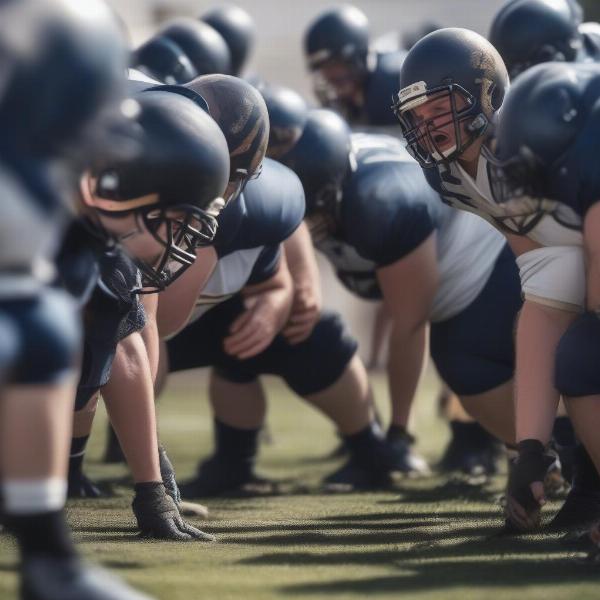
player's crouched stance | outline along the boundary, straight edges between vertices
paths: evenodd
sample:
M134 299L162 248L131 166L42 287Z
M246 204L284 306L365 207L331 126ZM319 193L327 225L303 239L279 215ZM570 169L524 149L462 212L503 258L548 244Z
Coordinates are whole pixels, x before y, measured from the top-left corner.
M418 166L394 137L375 135L351 134L344 121L329 110L313 110L309 114L302 136L294 148L280 159L299 175L307 196L307 217L316 247L324 253L333 265L341 282L353 293L365 299L383 298L393 319L389 351L388 377L391 395L398 405L410 407L425 356L427 325L431 321L431 353L442 378L461 399L467 410L491 431L509 444L514 440L511 393L514 352L512 338L512 323L521 305L516 264L502 237L486 223L474 216L458 212L442 205L437 194L429 187ZM490 313L495 315L495 324L487 323L485 340L478 339L480 329ZM402 428L396 423L389 432Z
M183 276L173 291L167 290L159 296L158 321L163 337L176 333L167 343L166 356L170 372L212 365L210 393L214 409L217 446L215 455L201 465L196 479L181 486L184 497L204 497L265 483L254 474L258 437L264 418L264 397L258 379L261 374L278 374L295 391L331 418L347 440L353 459L343 473L336 474L331 483L367 488L389 483L390 467L389 452L373 419L369 387L363 366L355 356L356 346L335 314L320 313L318 300L312 292L309 301L302 301L307 278L312 286L317 279L308 233L300 226L305 210L303 188L295 175L284 166L267 159L261 169L269 137L269 122L265 103L256 89L241 80L225 76L206 76L191 83L186 88L202 96L228 140L231 160L229 203L220 216L214 247L214 271ZM292 278L296 286L298 302L294 303ZM290 322L290 311L302 318ZM295 325L284 331L288 322Z
M197 249L212 244L217 228L217 217L224 204L222 197L229 178L229 156L226 142L217 124L191 100L175 94L147 91L134 96L138 113L135 118L141 148L135 156L122 159L115 155L98 160L82 179L80 193L81 219L74 225L61 256L63 282L74 295L79 296L84 318L84 352L81 377L78 385L69 481L71 494L81 496L94 492L81 470L81 463L99 394L101 390L111 422L119 436L135 482L134 513L143 536L174 540L214 539L182 521L176 504L179 499L176 485L161 472L165 457L160 461L156 428L153 387L156 365L143 340L155 323L151 320L147 323L139 294L150 302L195 263ZM91 264L81 265L86 248ZM88 299L85 290L92 290ZM119 361L112 367L118 353Z
M496 163L491 175L500 203L517 203L525 194L544 213L581 223L586 260L586 311L574 320L558 344L555 366L555 382L564 399L578 438L585 447L591 459L576 474L572 493L578 500L569 511L584 510L589 505L588 517L599 517L600 498L598 472L600 468L600 380L598 366L600 359L600 242L600 178L596 160L600 146L600 66L594 65L549 63L532 68L519 77L507 97L497 133ZM512 486L516 497L525 510L516 515L518 522L526 522L536 506L530 485L540 480L540 473L545 463L544 446L537 440L526 440L527 452L522 453ZM564 514L563 520L568 524L572 515ZM567 513L567 505L560 512Z
M0 60L6 77L0 102L0 126L3 130L0 154L0 183L2 194L0 209L0 320L10 333L3 341L0 446L4 525L16 537L22 558L21 598L25 600L141 600L148 597L137 593L101 570L84 565L75 550L65 518L67 442L75 387L80 335L76 309L69 296L48 286L54 272L52 261L67 217L67 206L72 190L68 183L74 163L65 157L76 151L78 158L89 159L87 144L96 145L98 132L103 126L107 100L114 100L124 82L125 50L118 26L105 4L90 0L83 11L76 0L2 2L0 13Z

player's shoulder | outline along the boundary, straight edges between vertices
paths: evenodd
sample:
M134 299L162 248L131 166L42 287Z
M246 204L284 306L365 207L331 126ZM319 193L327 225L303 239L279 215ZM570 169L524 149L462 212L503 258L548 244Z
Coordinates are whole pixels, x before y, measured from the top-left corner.
M353 202L363 210L374 210L383 212L382 217L389 216L390 211L397 212L416 204L429 202L434 196L425 179L420 167L407 152L402 141L391 136L362 134L353 134L352 144L356 158L356 168L347 185L347 191ZM371 204L368 209L364 204Z
M280 243L289 237L302 221L305 211L305 201L303 188L295 173L283 165L270 159L265 159L262 171L259 177L249 182L241 196L225 208L219 217L219 225L216 238L217 251L221 254L236 250Z
M387 149L380 139L380 148L373 147L359 154L356 170L344 188L342 215L343 228L348 242L363 256L382 264L388 264L397 260L417 247L438 225L441 208L439 196L428 186L419 167L412 159L408 160L403 152L396 151L396 145L390 144ZM371 139L372 147L379 140Z

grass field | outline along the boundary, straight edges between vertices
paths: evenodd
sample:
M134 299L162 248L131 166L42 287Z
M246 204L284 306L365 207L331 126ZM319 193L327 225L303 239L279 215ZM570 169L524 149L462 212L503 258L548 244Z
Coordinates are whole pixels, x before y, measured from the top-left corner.
M496 536L501 523L498 498L502 485L501 478L482 489L459 487L438 476L423 480L402 480L394 492L327 496L318 492L318 478L335 468L337 462L322 459L336 444L330 424L291 395L280 383L268 379L273 444L263 447L260 463L262 473L290 481L290 494L266 498L217 500L208 502L212 517L200 526L219 537L216 544L185 544L138 541L129 507L132 492L126 486L116 487L117 497L92 503L80 502L69 504L69 516L80 546L87 556L120 573L127 580L161 600L288 598L292 599L400 597L426 599L595 599L600 598L600 567L588 564L562 547L557 536L541 535L510 538ZM186 376L175 380L160 407L161 435L182 478L192 474L199 454L208 452L211 444L211 428L203 378ZM444 425L437 419L431 398L435 384L431 379L423 386L415 421L422 452L434 460L447 439ZM16 583L14 546L6 536L0 539L0 599L15 598ZM88 472L101 480L125 475L125 469L98 463L105 427L97 426L88 463ZM386 410L385 389L382 377L374 378L381 408Z

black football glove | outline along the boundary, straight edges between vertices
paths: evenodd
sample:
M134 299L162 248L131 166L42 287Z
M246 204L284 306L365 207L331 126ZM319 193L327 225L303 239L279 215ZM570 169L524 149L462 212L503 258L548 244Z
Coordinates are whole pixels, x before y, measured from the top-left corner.
M173 499L166 491L164 484L157 482L135 484L135 496L132 506L142 537L166 540L181 541L197 540L202 541L215 541L214 536L205 533L187 523L183 520Z

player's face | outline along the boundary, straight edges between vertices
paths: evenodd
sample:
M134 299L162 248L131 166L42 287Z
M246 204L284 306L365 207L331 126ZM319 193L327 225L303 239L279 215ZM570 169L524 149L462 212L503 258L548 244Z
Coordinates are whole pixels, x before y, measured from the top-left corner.
M134 213L124 216L114 217L99 213L98 217L103 227L113 238L119 242L130 256L135 259L140 260L150 265L156 265L164 251L164 247L147 228L143 220ZM163 239L166 233L166 224L161 224L156 233ZM158 194L155 195L155 202L158 201Z
M343 61L333 60L328 62L315 72L315 77L314 86L316 95L326 104L338 102L352 106L359 106L363 103L362 84L362 79L357 69L352 65Z
M424 103L412 109L415 125L427 123L429 135L423 137L423 142L431 153L446 154L458 145L457 134L454 121L451 117L452 113L452 101L449 94L445 93L441 95L434 95ZM468 107L466 101L461 95L455 95L454 99L455 109L459 112ZM468 139L468 133L465 128L465 124L460 122L460 134L463 139Z

